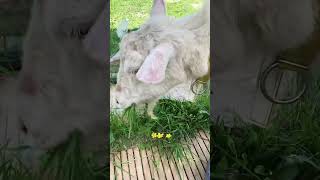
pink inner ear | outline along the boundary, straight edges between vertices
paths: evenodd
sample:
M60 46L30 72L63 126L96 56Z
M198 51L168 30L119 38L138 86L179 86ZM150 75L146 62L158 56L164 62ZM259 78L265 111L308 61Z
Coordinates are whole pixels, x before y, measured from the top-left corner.
M164 80L165 76L165 72L168 61L167 63L165 59L164 60L164 56L161 52L157 51L150 56L146 59L144 64L143 64L139 70L136 75L137 79L143 82L151 84L155 84L159 83Z
M171 44L167 43L163 43L154 48L146 58L136 75L137 79L145 83L152 84L157 84L164 80L165 79L165 75L166 69L170 59L174 54L175 52L174 48Z

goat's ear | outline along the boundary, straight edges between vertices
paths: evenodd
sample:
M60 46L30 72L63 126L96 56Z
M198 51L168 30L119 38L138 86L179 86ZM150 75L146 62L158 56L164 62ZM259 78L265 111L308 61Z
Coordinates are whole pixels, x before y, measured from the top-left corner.
M151 12L151 17L158 16L165 16L166 14L165 0L153 0L153 6Z
M119 63L120 59L120 51L117 52L117 53L110 58L110 64L114 64Z
M157 84L163 81L165 77L165 72L170 59L175 55L175 50L173 46L171 44L167 43L163 43L152 49L150 53L146 58L144 62L138 71L136 75L136 76L138 80L148 84Z
M107 48L108 31L107 26L107 12L108 11L104 10L96 21L95 23L90 29L89 33L88 33L83 41L83 44L86 52L95 60L102 63L102 64L106 64L107 62L106 60L108 59Z

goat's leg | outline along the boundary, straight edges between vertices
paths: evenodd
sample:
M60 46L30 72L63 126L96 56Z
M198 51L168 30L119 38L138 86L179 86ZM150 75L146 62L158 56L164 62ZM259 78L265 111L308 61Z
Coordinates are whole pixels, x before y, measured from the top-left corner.
M157 99L155 100L154 100L149 103L148 104L147 110L147 114L150 118L151 116L151 119L158 119L158 118L156 115L155 116L153 111L158 101L158 99Z

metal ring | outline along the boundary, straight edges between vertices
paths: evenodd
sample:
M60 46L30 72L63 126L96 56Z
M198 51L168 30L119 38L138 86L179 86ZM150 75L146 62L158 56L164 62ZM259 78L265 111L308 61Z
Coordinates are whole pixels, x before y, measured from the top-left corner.
M272 71L277 68L281 68L281 64L283 64L283 62L276 62L272 64L264 71L263 72L260 80L261 80L260 84L260 88L265 98L272 102L276 104L288 104L293 103L300 99L301 97L305 92L307 87L305 81L303 83L303 87L301 91L299 92L297 96L284 100L280 100L270 96L267 92L266 87L266 82L267 78ZM304 70L305 72L305 69L301 69Z
M198 79L196 80L192 83L190 88L192 92L196 95L201 95L206 91L203 87L203 91L200 91L200 93L197 93L194 88L196 84L203 84L203 85L207 84L207 82L202 81Z

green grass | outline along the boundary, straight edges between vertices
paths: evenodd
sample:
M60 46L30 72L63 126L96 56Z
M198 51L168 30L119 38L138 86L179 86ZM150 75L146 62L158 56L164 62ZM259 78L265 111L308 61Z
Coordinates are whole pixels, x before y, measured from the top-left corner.
M173 154L177 159L186 155L183 152L185 138L194 137L196 132L199 130L209 130L209 97L207 93L197 99L196 102L181 102L170 100L161 100L155 108L155 113L159 119L153 120L144 113L140 113L133 107L127 109L123 116L115 113L111 113L111 135L111 151L115 152L127 149L134 146L138 146L141 148L150 148L158 145L160 152L165 152L168 154ZM111 35L111 39L110 43L112 55L118 50L119 39L116 34L116 30L120 22L124 19L128 19L129 23L129 30L135 30L149 17L149 13L151 10L152 0L145 1L141 0L134 1L132 0L121 1L111 0L111 13L110 17ZM173 2L175 1L167 1L167 13L171 16L179 17L191 14L197 11L201 6L202 0L188 0ZM154 132L173 134L171 139L154 139L150 136Z
M184 138L194 137L198 130L209 130L209 117L210 115L208 110L210 105L208 95L202 95L194 103L188 102L182 102L171 100L161 100L155 108L155 113L159 119L155 120L150 118L144 113L139 113L135 111L135 107L130 108L121 116L115 113L111 114L111 147L113 152L124 150L137 145L141 148L150 148L154 146L159 146L160 151L173 153L177 157L181 157L181 153L183 149L183 144ZM159 133L169 133L173 136L169 139L153 139L150 135L154 132Z
M17 148L16 150L8 149L6 146L0 147L0 180L38 180L47 179L76 180L98 180L108 178L107 174L108 170L106 166L99 166L93 154L85 153L81 151L80 145L80 137L81 137L79 133L74 133L69 140L69 141L51 150L41 157L39 170L33 171L28 168L20 161L19 154L27 148ZM5 154L5 149L11 153L15 153L17 155L12 157L8 158L8 154Z
M320 78L312 84L308 93L301 101L293 105L285 106L274 120L272 126L267 129L262 129L254 126L238 129L223 128L223 124L215 124L213 127L212 137L214 141L213 146L214 151L211 156L213 160L214 179L223 179L227 176L231 179L243 179L248 180L252 179L271 180L313 180L320 179Z

